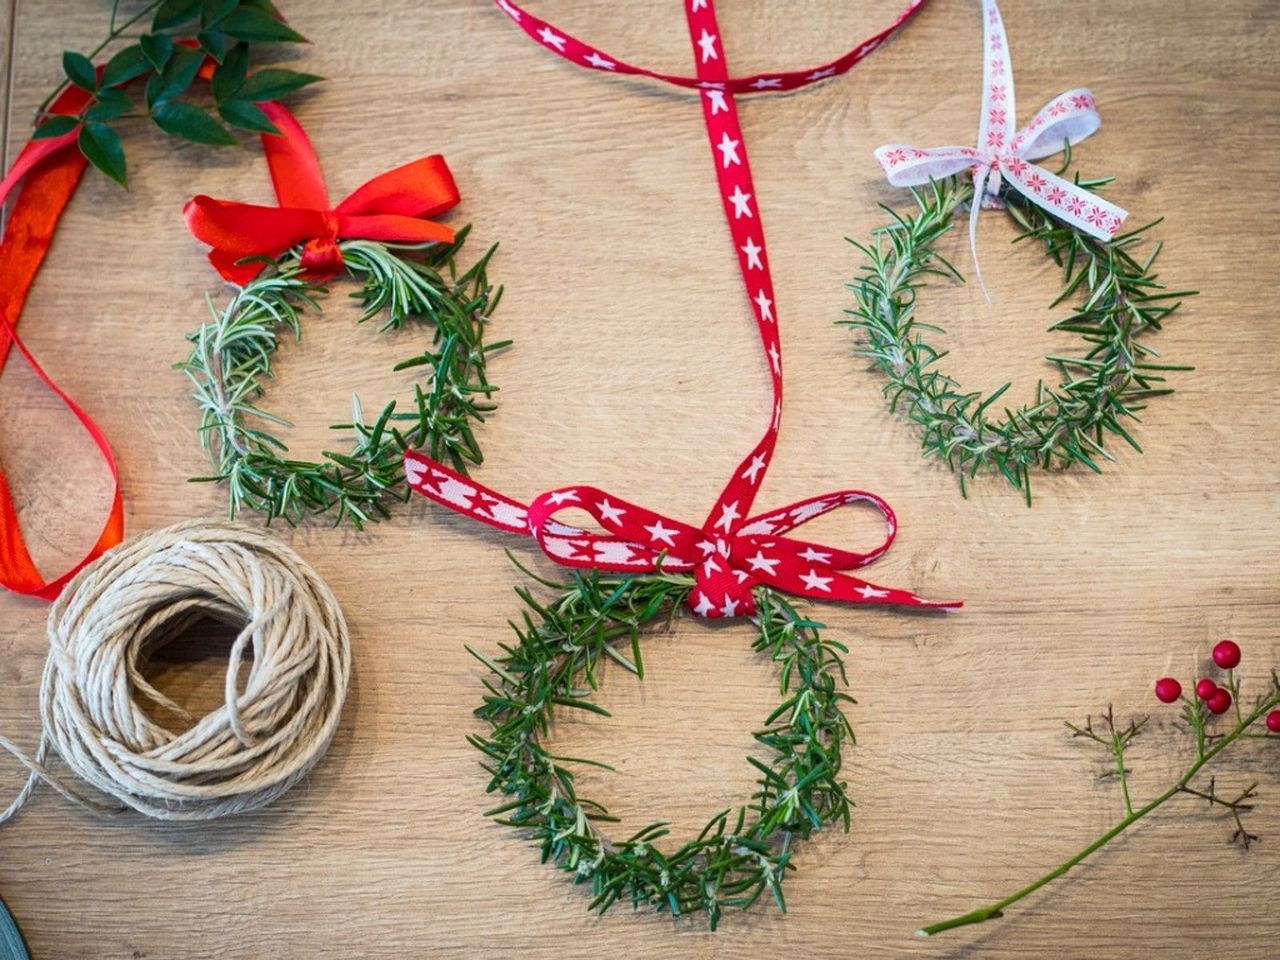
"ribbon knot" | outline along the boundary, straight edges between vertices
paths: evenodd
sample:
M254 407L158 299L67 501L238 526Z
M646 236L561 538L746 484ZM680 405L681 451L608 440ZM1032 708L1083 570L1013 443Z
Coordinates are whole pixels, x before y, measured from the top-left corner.
M1102 124L1091 91L1081 88L1063 93L1046 104L1025 127L1010 135L1016 111L1014 86L1004 25L995 0L984 0L984 69L982 109L976 147L951 146L922 149L898 144L883 145L874 152L891 185L902 187L917 186L970 170L974 181L974 201L970 206L969 228L971 252L979 283L986 294L977 256L976 233L979 209L1004 207L997 195L1003 181L1056 218L1102 241L1110 241L1128 216L1125 210L1031 162L1052 155L1092 135Z
M309 276L334 276L344 269L344 260L338 244L340 232L340 220L335 210L322 211L323 229L322 235L307 240L303 247L300 263Z
M847 573L875 562L891 547L898 525L891 507L877 495L857 490L836 491L742 520L735 501L722 504L700 529L586 485L565 487L539 495L527 506L485 487L413 450L405 454L405 475L411 488L456 512L498 528L534 537L547 557L561 566L629 574L677 573L692 574L696 582L686 602L692 613L707 618L750 616L757 612L752 589L760 584L794 595L840 602L902 605L945 610L958 609L961 603L928 601L904 590L878 586ZM885 540L869 552L854 552L791 537L786 534L818 517L858 502L870 504L880 512L886 524ZM584 511L604 530L600 533L564 523L555 517L569 508Z
M193 235L213 247L208 259L225 279L243 285L253 279L266 266L260 259L245 263L246 258L275 258L295 246L302 245L301 265L310 277L321 279L341 273L344 266L339 239L362 239L396 243L453 242L453 230L428 219L458 204L459 194L445 160L439 154L423 158L373 178L334 207L330 205L324 179L313 146L293 115L277 102L259 104L281 133L261 136L278 203L273 207L196 196L184 208L184 218Z

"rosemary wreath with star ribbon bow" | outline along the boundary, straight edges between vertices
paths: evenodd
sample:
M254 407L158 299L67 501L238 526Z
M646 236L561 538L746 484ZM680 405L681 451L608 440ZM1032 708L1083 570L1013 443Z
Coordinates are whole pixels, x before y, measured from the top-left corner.
M496 246L462 273L455 264L470 228L454 231L427 218L456 204L459 197L443 157L426 157L374 178L330 210L314 150L297 120L277 103L262 106L281 133L262 137L280 206L269 207L197 197L184 210L191 232L214 247L208 257L221 274L236 285L236 291L221 310L209 299L211 319L188 337L194 347L179 368L190 378L201 414L200 438L215 473L195 480L227 483L231 517L246 508L292 523L308 514L334 513L335 524L349 519L357 528L388 516L387 501L409 497L402 460L406 449L424 449L462 469L483 459L473 428L494 408L486 367L488 354L509 344L485 342L486 325L502 294L488 281L487 268ZM269 426L292 424L258 405L282 331L301 337L301 315L319 310L327 279L341 274L359 281L360 323L383 317L383 332L421 323L431 329L431 344L393 369L428 368L430 376L415 385L413 410L399 411L392 400L367 424L358 398L353 398L352 420L332 427L356 434L350 452L325 451L321 462L294 458Z
M643 680L640 636L648 627L673 620L695 586L694 577L680 574L617 576L578 573L569 585L538 580L559 592L546 602L524 587L517 590L526 607L513 644L504 644L499 660L467 647L492 673L484 682L488 692L476 714L492 727L486 735L468 738L486 756L483 764L490 777L488 791L510 798L485 813L502 824L524 829L540 847L542 859L571 874L575 883L589 884L594 896L589 907L602 913L619 901L680 915L704 913L713 931L726 908L748 908L767 892L785 913L782 884L792 864L793 843L834 822L849 830L852 804L840 777L843 745L855 738L841 705L856 701L842 689L848 683L841 657L848 648L820 636L822 625L803 616L781 593L760 585L753 590L758 631L752 648L778 665L783 702L767 716L752 738L773 753L771 761L747 757L760 776L750 802L716 813L694 839L665 852L656 844L669 833L667 821L654 822L621 841L606 836L600 825L615 820L603 806L577 793L573 766L584 765L613 769L599 761L555 755L544 742L556 711L574 709L610 716L594 699L600 666L610 659Z

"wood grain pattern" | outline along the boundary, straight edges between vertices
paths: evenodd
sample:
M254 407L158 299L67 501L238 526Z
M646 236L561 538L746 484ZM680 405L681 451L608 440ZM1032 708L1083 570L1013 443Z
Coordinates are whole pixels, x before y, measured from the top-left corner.
M1065 88L1091 85L1106 122L1077 153L1085 171L1119 176L1111 194L1139 220L1164 214L1165 276L1203 291L1158 339L1167 359L1196 365L1139 428L1144 449L1098 477L1078 472L1041 480L1032 511L1001 481L980 482L966 502L945 470L920 461L912 432L885 413L878 381L850 356L850 336L834 327L856 262L841 237L866 235L903 196L882 183L870 153L879 142L964 143L974 135L981 67L977 0L937 0L904 34L840 81L741 106L775 272L790 380L782 442L762 505L851 484L882 492L900 512L902 535L875 578L969 601L963 614L943 619L872 610L821 609L832 635L848 643L859 742L848 771L859 809L851 835L827 834L800 850L786 918L761 909L709 935L697 921L584 913L585 898L479 813L488 805L468 734L481 674L462 644L494 649L516 607L504 546L535 563L531 550L415 501L363 535L318 524L279 533L311 559L345 604L357 653L347 718L329 757L301 788L267 812L198 829L93 821L47 791L0 835L0 888L41 958L576 957L1090 958L1112 960L1191 955L1212 942L1219 957L1275 957L1280 929L1280 785L1274 753L1251 748L1222 775L1226 784L1262 780L1253 853L1230 847L1228 822L1188 803L1174 806L1004 922L925 944L911 930L1000 895L1068 855L1115 818L1121 804L1100 757L1067 740L1060 723L1115 704L1122 713L1154 709L1149 684L1163 672L1194 673L1217 637L1239 639L1251 677L1278 660L1280 356L1269 299L1280 136L1280 7L1269 0L1008 3L1006 13L1023 116ZM432 151L446 153L465 195L452 223L475 222L478 243L503 241L492 274L509 288L495 327L517 345L493 364L503 406L483 431L485 481L519 496L577 480L697 520L758 431L767 408L765 374L727 244L698 110L688 94L577 71L537 49L481 0L286 3L292 22L313 40L301 62L330 81L297 101L338 197L382 169ZM22 323L29 344L115 441L132 531L224 509L221 490L184 483L204 469L182 378L171 370L215 280L178 214L193 191L266 202L269 184L256 146L217 153L139 130L129 137L130 192L89 175L74 199ZM750 790L749 733L776 699L772 672L749 654L747 628L684 624L650 641L645 683L610 674L602 697L614 719L562 725L557 738L619 767L583 784L633 827L661 815L686 832ZM928 290L928 314L947 325L952 372L977 388L1015 379L1025 397L1044 368L1055 275L993 215L980 230L993 311L970 289ZM38 560L52 570L94 539L105 481L52 399L18 366L0 379L0 444ZM283 356L270 404L297 417L297 450L318 450L355 389L372 404L405 387L387 372L406 347L356 327L339 296ZM722 2L721 17L734 72L821 62L889 20L899 0ZM9 155L22 142L31 110L56 79L59 51L94 43L107 17L102 0L52 0L18 5ZM591 1L539 0L538 10L606 50L663 69L688 69L689 49L675 0ZM0 596L0 732L34 745L38 679L45 651L42 605ZM1171 717L1163 711L1134 756L1136 793L1149 796L1173 771ZM170 690L208 706L217 662L162 670ZM865 516L824 526L834 543L870 539L873 524ZM17 789L18 770L3 766L0 789Z

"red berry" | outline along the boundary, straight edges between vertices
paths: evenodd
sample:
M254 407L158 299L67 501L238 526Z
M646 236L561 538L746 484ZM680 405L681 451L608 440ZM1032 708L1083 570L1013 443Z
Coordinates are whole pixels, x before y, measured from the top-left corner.
M1158 680L1155 685L1155 692L1157 699L1166 704L1174 702L1180 697L1182 690L1180 683L1176 679L1167 677Z
M1223 669L1233 669L1241 662L1241 649L1233 640L1223 640L1213 647L1212 658L1216 665Z
M1232 701L1231 695L1227 690L1219 688L1206 702L1207 708L1213 713L1217 715L1223 714L1231 707Z
M1218 692L1218 686L1209 678L1202 678L1197 684L1195 689L1197 698L1207 702L1214 694Z
M1266 718L1266 725L1268 730L1273 733L1280 733L1280 709L1269 712Z

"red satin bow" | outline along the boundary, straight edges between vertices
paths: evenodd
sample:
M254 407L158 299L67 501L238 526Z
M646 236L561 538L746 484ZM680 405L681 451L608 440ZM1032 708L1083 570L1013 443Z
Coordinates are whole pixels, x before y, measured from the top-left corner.
M314 148L299 123L284 106L274 102L259 104L281 133L261 137L279 205L272 207L197 196L187 203L183 212L188 227L197 238L213 247L208 259L225 279L242 285L253 279L266 265L260 261L238 262L250 257L275 257L302 243L301 266L315 278L331 277L344 269L338 239L363 239L400 243L451 242L455 235L450 228L426 219L457 205L460 196L444 158L438 155L422 158L373 178L332 208Z

